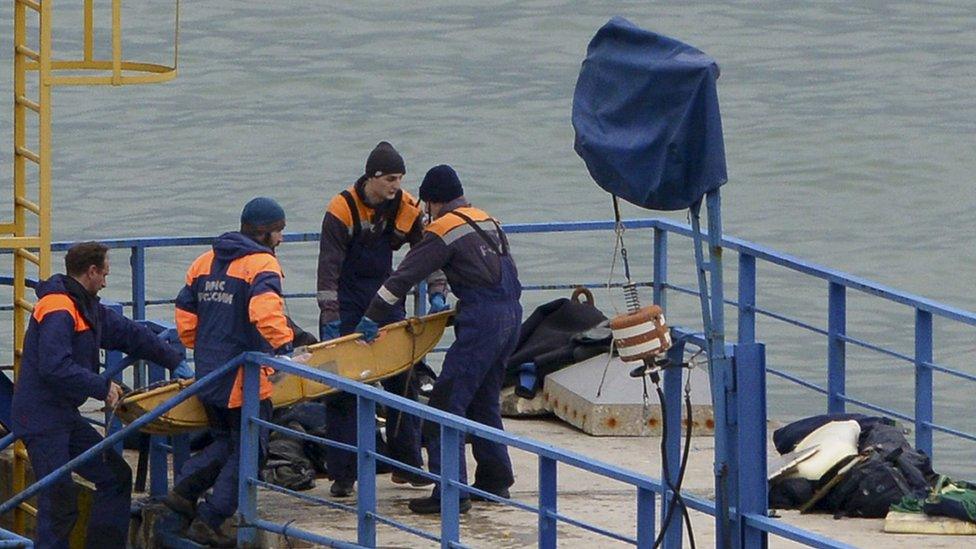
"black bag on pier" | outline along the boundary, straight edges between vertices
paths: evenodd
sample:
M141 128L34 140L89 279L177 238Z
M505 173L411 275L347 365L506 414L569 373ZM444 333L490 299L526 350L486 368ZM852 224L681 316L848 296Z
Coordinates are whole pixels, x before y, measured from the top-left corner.
M929 486L922 473L903 457L901 448L885 454L873 448L866 451L867 458L847 472L844 476L817 505L819 509L834 513L836 517L842 516L872 518L882 518L886 516L891 505L900 502L904 496L920 497L924 498Z

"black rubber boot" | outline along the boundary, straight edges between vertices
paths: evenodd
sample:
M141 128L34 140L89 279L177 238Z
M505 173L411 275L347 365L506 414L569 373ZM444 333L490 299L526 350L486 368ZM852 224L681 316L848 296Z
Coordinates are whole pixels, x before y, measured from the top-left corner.
M411 511L418 514L439 514L441 510L441 502L439 498L431 497L425 498L410 499L408 506ZM468 512L472 506L471 500L467 498L459 500L459 513L464 514Z

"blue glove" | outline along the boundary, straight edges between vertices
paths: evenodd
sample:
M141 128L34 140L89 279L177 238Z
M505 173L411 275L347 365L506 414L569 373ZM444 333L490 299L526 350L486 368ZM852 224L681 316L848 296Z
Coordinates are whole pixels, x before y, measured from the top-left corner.
M340 337L340 330L341 320L334 320L320 326L319 335L321 341L326 341Z
M185 360L180 362L178 366L172 371L172 377L178 379L191 379L195 377L195 371Z
M445 294L437 292L431 295L429 299L430 305L430 314L442 312L450 309L450 306L447 304Z
M367 342L371 342L377 338L379 326L376 322L364 315L354 330L362 334L362 339Z

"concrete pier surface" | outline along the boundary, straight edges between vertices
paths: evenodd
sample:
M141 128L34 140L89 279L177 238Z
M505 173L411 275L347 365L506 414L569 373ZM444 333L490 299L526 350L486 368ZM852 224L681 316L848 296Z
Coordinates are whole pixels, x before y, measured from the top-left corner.
M660 474L660 437L595 437L587 435L555 419L505 419L505 427L508 431L657 478ZM636 535L636 489L562 464L558 468L558 508L560 513L631 537ZM780 520L858 547L873 548L950 548L976 542L975 537L899 534L885 534L882 519L836 519L824 514L801 515L793 511L780 511ZM534 514L499 504L476 502L461 522L461 543L473 547L496 548L534 547L537 539L537 518ZM305 502L261 489L259 493L259 511L264 518L340 539L356 541L356 518L353 514ZM439 515L421 516L412 514L406 507L409 499L428 495L430 490L393 484L387 474L377 477L377 510L381 514L434 533L439 532ZM712 437L694 437L684 484L686 491L709 499L714 498L712 465L713 443ZM514 449L512 455L517 478L511 497L532 505L537 505L537 457ZM559 546L596 548L625 547L630 545L561 523L558 536ZM381 524L377 528L377 544L381 547L437 547L435 543ZM714 547L714 522L712 516L691 512L697 547ZM330 482L323 479L307 494L327 499ZM769 547L802 547L797 543L770 535ZM475 466L468 450L469 475ZM310 547L307 543L295 540L293 547ZM343 503L354 504L355 498L346 498ZM689 546L686 532L683 546Z

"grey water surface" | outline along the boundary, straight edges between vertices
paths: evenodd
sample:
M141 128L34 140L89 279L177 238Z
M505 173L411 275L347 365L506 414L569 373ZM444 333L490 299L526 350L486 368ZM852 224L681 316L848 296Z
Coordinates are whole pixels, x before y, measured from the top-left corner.
M57 89L54 93L54 237L58 240L151 236L213 235L235 227L242 204L253 195L273 195L287 208L289 231L317 232L328 198L355 180L371 147L380 140L392 141L407 159L406 189L415 191L426 168L441 162L455 165L472 201L507 223L610 219L610 198L593 183L572 148L571 103L575 81L590 38L613 14L692 44L713 56L723 69L719 85L730 181L722 190L725 233L819 264L971 311L975 309L976 207L976 11L969 1L596 2L537 1L263 2L182 2L178 79L164 85ZM610 277L614 239L605 234L512 238L525 283L605 281ZM848 346L848 394L913 415L913 365ZM761 306L825 328L826 283L760 264ZM126 2L124 9L126 59L166 63L172 59L174 3ZM762 318L758 336L769 343L768 365L825 386L823 338ZM911 355L914 311L850 293L848 322L852 335ZM975 385L936 373L936 421L967 432L976 432L971 406ZM936 361L975 374L976 329L936 320ZM179 290L186 265L201 249L150 252L149 298L169 299ZM783 420L823 410L823 397L770 378L770 416ZM314 292L315 245L287 245L281 252L289 292ZM81 10L66 1L55 5L57 58L80 57ZM958 475L976 476L972 445L937 436L936 468ZM0 97L12 98L12 9L0 13ZM12 107L0 109L0 181L12 181ZM624 235L636 272L650 277L650 238L635 231ZM673 237L671 277L693 286L689 242ZM694 298L675 295L669 299L669 321L692 326L700 322ZM127 298L127 253L117 251L107 297ZM312 300L293 300L289 309L309 329L317 318ZM99 5L98 54L109 56L108 7ZM621 295L599 291L596 302L609 313L623 305ZM736 257L727 253L726 289L734 299ZM527 295L526 310L560 294L550 292ZM153 307L149 316L170 319L169 307ZM628 206L627 217L649 217L652 213ZM9 217L10 192L0 199ZM7 320L0 341L10 340ZM734 310L727 321L734 338Z

